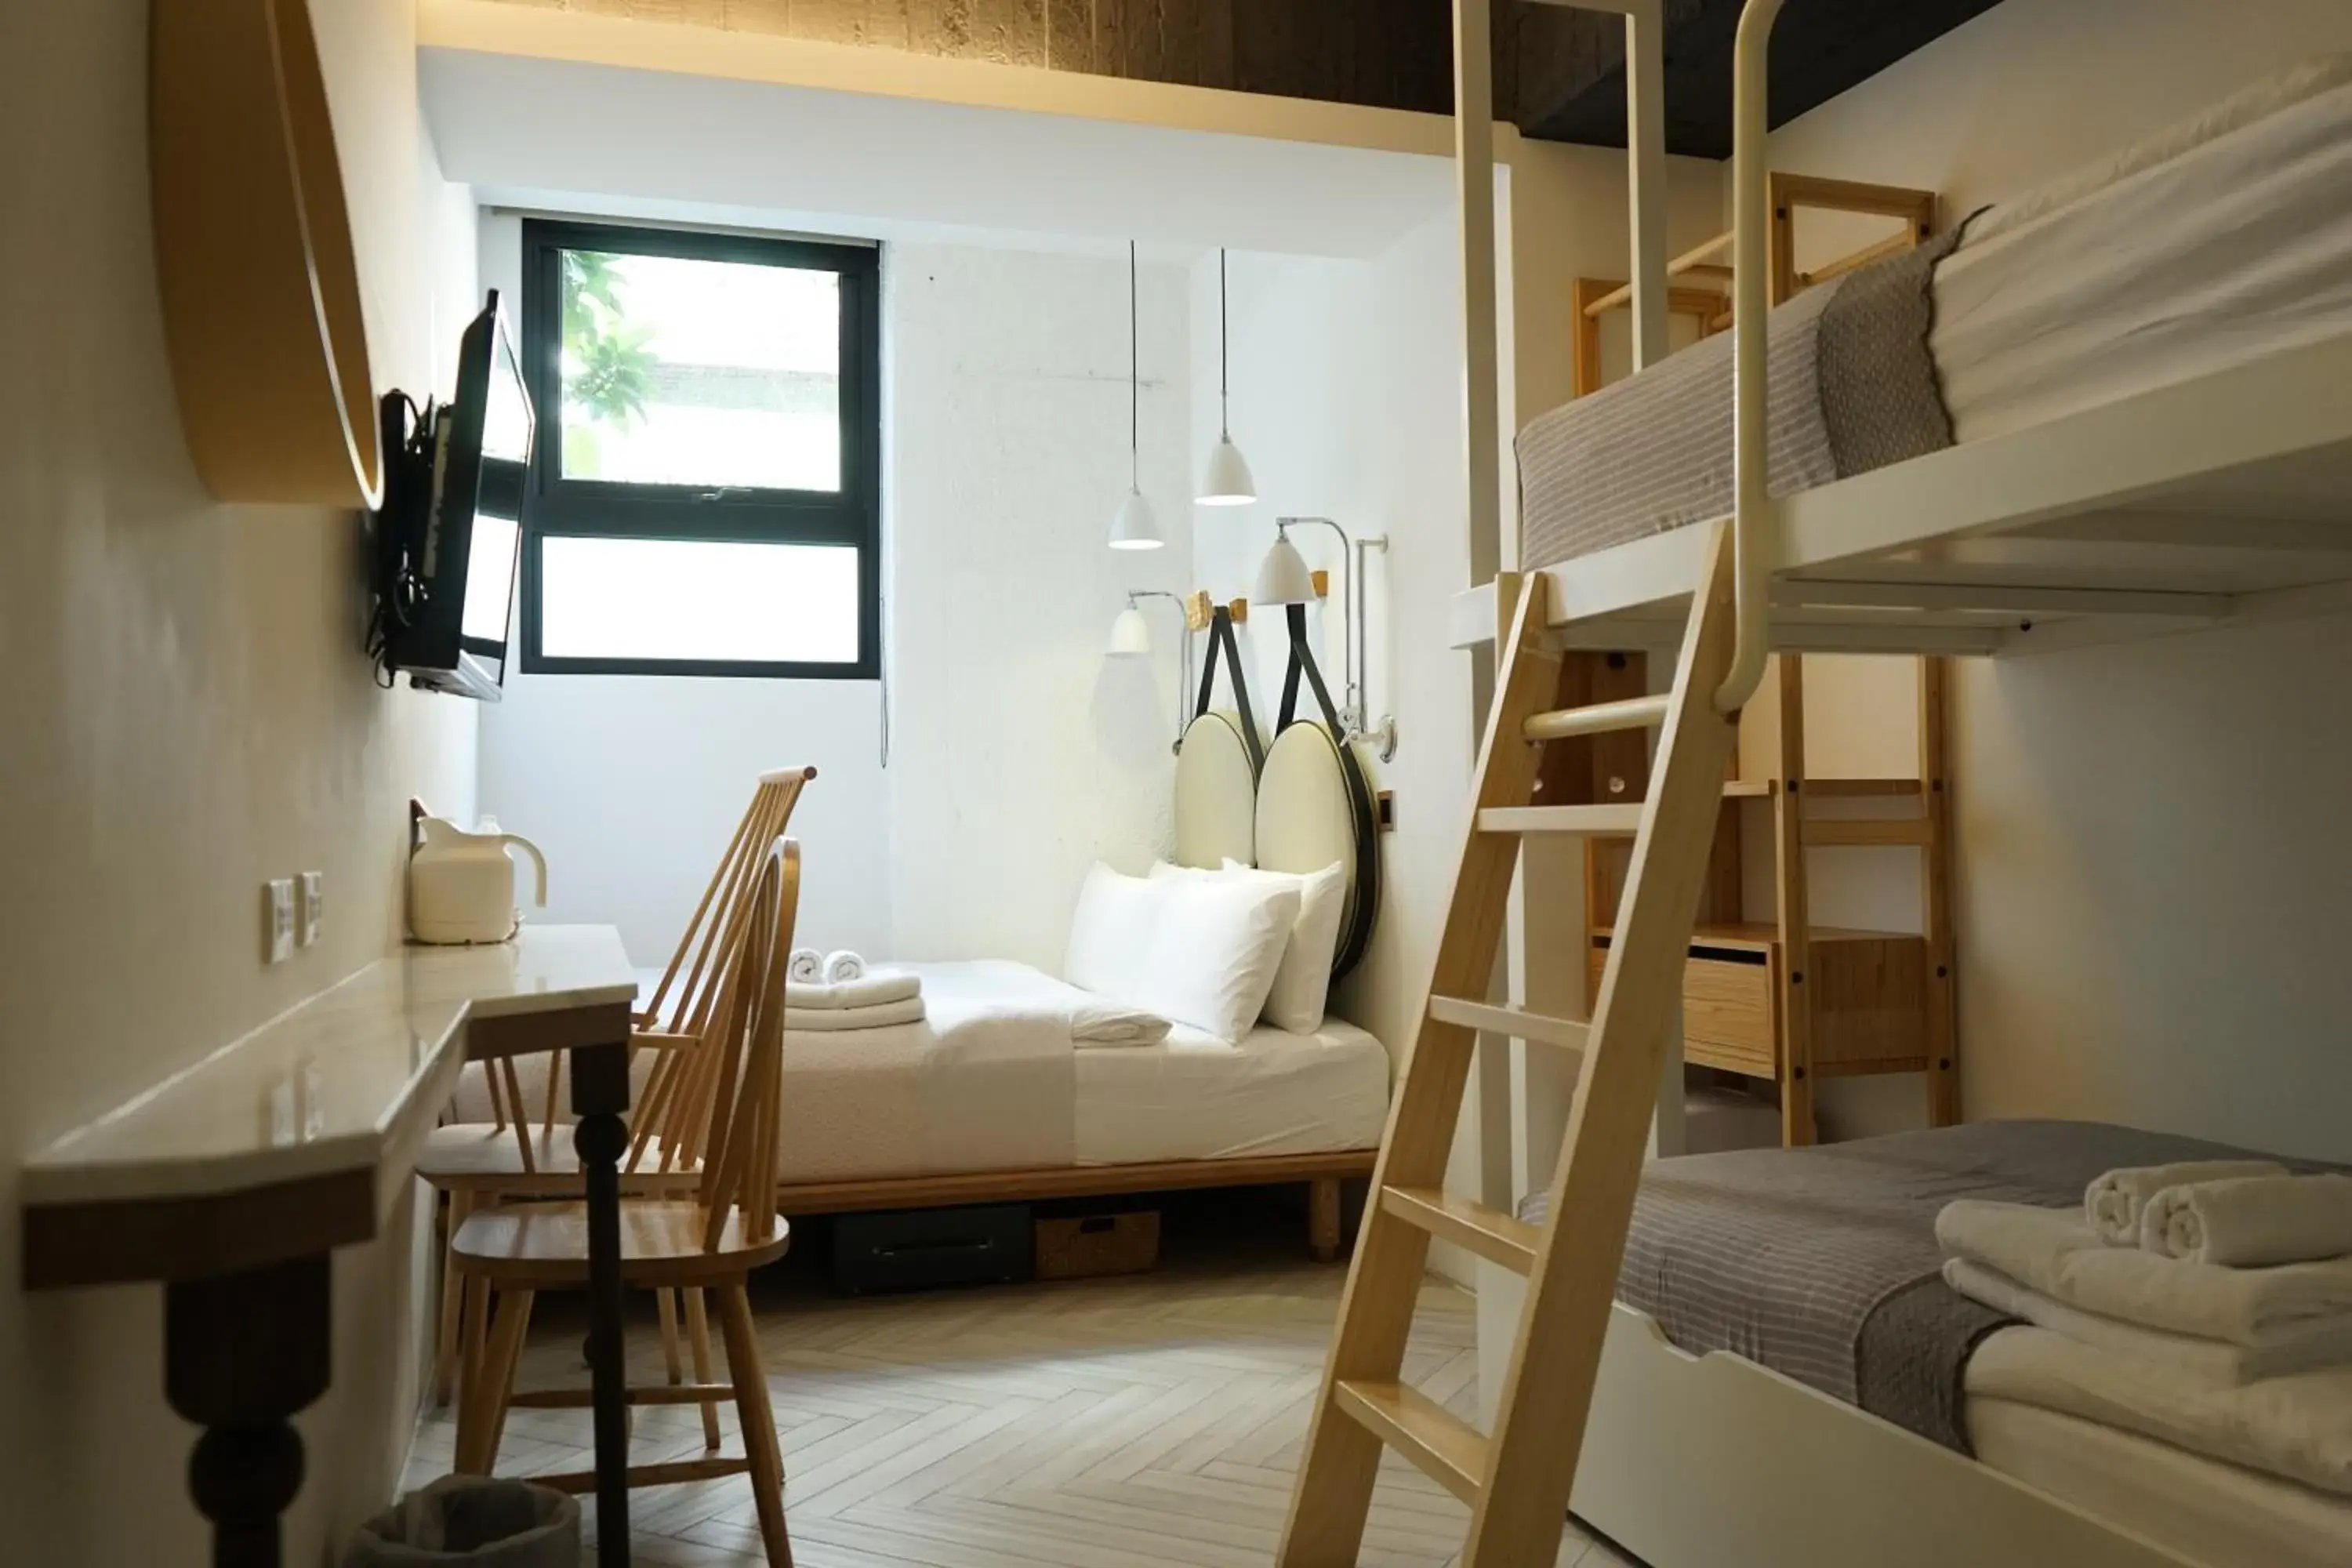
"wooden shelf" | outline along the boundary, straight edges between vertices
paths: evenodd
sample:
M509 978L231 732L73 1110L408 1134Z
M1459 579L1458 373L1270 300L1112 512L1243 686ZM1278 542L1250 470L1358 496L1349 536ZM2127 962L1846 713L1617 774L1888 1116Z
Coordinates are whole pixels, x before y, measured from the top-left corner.
M1921 790L1920 781L1915 778L1840 778L1806 776L1800 793L1817 797L1852 798L1917 796ZM1723 793L1727 798L1768 798L1780 795L1784 782L1778 778L1757 780L1727 780Z
M157 5L150 34L150 177L157 274L180 419L190 455L207 490L216 500L373 508L382 493L378 426L358 269L331 119L307 5L228 0L222 5Z
M1693 944L1763 951L1776 945L1781 938L1778 927L1769 921L1706 922L1694 928ZM1918 933L1861 929L1815 926L1808 929L1808 941L1814 945L1921 940ZM1613 933L1613 926L1594 928L1595 946L1602 945Z

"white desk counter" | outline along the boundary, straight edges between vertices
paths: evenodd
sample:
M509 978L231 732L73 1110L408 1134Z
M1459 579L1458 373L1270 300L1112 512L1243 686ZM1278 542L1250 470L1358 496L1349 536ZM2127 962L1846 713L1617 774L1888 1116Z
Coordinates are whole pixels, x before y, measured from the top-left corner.
M368 1238L410 1173L467 1058L623 1040L637 983L616 931L608 926L524 926L511 942L473 947L406 947L282 1015L34 1154L21 1174L27 1286L176 1279Z

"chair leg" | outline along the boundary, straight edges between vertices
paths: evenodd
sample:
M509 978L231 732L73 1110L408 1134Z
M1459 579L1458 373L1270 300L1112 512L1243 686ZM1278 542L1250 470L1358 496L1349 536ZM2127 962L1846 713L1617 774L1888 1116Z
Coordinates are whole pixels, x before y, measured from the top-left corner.
M730 1369L743 1432L756 1510L770 1568L792 1568L793 1559L784 1515L782 1460L764 1374L759 1357L754 1325L744 1285L740 1281L718 1289L719 1307Z
M666 1375L669 1384L675 1386L684 1383L684 1367L681 1353L678 1319L676 1290L667 1288L657 1288L654 1292L658 1314L660 1335Z
M476 1386L481 1379L489 1327L489 1310L493 1292L487 1279L475 1279L463 1281L458 1353L458 1401L462 1411L467 1396L466 1391Z
M443 1260L443 1274L433 1389L434 1405L446 1407L452 1399L458 1366L461 1328L467 1282L456 1266L454 1248L455 1236L471 1211L472 1204L469 1189L459 1187L448 1190Z
M516 1371L532 1309L534 1293L522 1288L494 1291L487 1280L475 1281L475 1289L485 1298L494 1294L499 1299L495 1325L479 1366L467 1383L461 1405L456 1470L461 1474L486 1476L492 1473Z
M698 1287L685 1289L683 1293L696 1383L707 1385L713 1380L712 1353L704 1293ZM700 1405L707 1449L715 1451L722 1445L717 1402L706 1399Z

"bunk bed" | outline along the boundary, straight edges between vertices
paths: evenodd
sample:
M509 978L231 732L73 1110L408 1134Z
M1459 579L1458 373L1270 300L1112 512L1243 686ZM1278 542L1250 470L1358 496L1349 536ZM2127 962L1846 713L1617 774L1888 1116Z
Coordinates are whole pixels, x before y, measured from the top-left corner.
M2161 137L1769 315L1772 253L1763 77L1777 0L1747 0L1736 46L1732 334L1668 358L1660 7L1652 0L1549 0L1625 16L1637 375L1535 421L1519 438L1524 563L1456 601L1456 646L1495 648L1496 690L1423 1023L1393 1107L1278 1561L1293 1568L1353 1560L1381 1452L1393 1447L1472 1507L1465 1568L1543 1560L1567 1508L1659 1568L1720 1563L1817 1568L2042 1562L2090 1568L2269 1560L2252 1531L2235 1548L2178 1548L2066 1500L2066 1467L2044 1466L2033 1485L1721 1346L1685 1351L1619 1289L1662 1067L1679 1076L1673 1026L1736 718L1776 650L2000 656L2352 607L2352 64L2326 60L2238 95ZM1587 1021L1480 1005L1523 835L1622 833L1637 832L1626 904ZM1444 1164L1479 1032L1578 1052L1577 1089L1549 1190L1525 1217L1444 1191ZM1402 1379L1410 1289L1435 1237L1491 1261L1482 1289L1528 1281L1491 1429L1459 1422ZM1455 50L1473 534L1502 527L1486 445L1496 441L1491 132L1484 4L1460 0ZM1537 743L1659 731L1648 796L1640 803L1534 806ZM1604 701L1559 681L1562 650L1679 647L1670 691ZM1829 318L1837 299L1898 327ZM1774 1161L1834 1161L1838 1151L1787 1151Z

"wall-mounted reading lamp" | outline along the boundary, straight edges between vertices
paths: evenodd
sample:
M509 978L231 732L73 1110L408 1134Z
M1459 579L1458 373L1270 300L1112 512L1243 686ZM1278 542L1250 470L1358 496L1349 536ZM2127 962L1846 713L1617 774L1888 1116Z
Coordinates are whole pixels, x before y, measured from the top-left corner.
M1189 716L1188 695L1191 691L1193 652L1193 626L1181 598L1175 594L1156 590L1129 591L1126 607L1115 620L1107 651L1110 657L1146 657L1153 650L1148 624L1140 602L1149 599L1167 600L1177 606L1182 631L1180 651L1180 669L1175 709L1178 737L1171 751L1181 746L1182 733Z
M1286 534L1292 525L1318 524L1331 529L1341 540L1348 564L1343 588L1342 612L1347 620L1345 702L1340 720L1349 731L1345 740L1376 742L1381 762L1392 761L1398 742L1395 717L1383 714L1376 727L1370 719L1364 688L1368 665L1363 573L1366 552L1375 549L1386 553L1390 542L1385 533L1354 540L1335 521L1318 517L1277 518L1277 538L1261 564L1253 598L1261 605L1307 605L1320 597L1306 563Z

